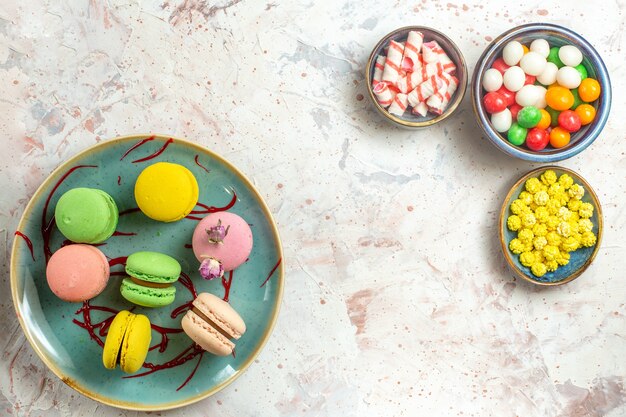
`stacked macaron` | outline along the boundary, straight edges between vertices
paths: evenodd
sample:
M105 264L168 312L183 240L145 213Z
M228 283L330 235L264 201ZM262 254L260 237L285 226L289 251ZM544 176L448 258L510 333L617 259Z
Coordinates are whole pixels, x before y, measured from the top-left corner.
M68 241L50 257L46 272L48 284L55 295L68 302L82 302L98 296L106 287L110 277L109 260L95 245L105 242L115 233L119 217L118 207L113 198L102 190L90 188L73 188L64 193L56 204L55 219L57 227ZM185 218L198 203L199 189L196 179L189 169L181 165L165 162L148 165L139 175L134 186L134 197L140 211L152 220L163 222L174 222ZM200 221L192 236L193 250L199 262L199 274L205 279L221 278L225 271L231 271L245 262L250 254L253 241L250 226L240 217L232 213L223 212L210 214ZM176 296L176 284L181 274L181 264L174 258L162 252L143 250L127 256L125 264L126 276L120 282L120 294L123 299L137 306L152 308L164 307L173 303ZM185 333L202 348L216 355L228 355L234 351L234 343L229 339L239 339L245 331L244 321L228 303L210 293L201 293L193 302L181 323ZM119 363L122 372L133 373L141 368L148 353L151 339L151 324L148 316L123 310L111 322L104 346L102 360L106 369L115 369Z

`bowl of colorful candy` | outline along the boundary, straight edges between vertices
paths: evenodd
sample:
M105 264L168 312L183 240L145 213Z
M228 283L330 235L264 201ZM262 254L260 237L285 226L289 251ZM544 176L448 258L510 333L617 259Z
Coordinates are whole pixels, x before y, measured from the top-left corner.
M565 284L580 276L593 261L599 249L603 230L602 210L594 190L580 175L568 169L555 166L549 166L536 169L528 173L518 180L508 193L501 208L499 224L500 239L503 253L507 262L515 274L521 278L535 284L549 286Z
M552 162L572 157L587 148L598 136L605 125L610 111L611 99L611 85L607 70L600 56L588 42L575 32L560 26L542 23L522 25L505 32L493 41L480 57L472 78L471 89L473 108L480 125L492 143L507 154L526 160L537 162Z
M411 26L398 29L383 37L374 48L369 58L366 70L366 78L368 82L368 93L375 107L387 120L399 126L416 129L431 126L449 117L458 107L464 96L468 80L466 64L462 54L456 45L444 34L431 28L420 26Z

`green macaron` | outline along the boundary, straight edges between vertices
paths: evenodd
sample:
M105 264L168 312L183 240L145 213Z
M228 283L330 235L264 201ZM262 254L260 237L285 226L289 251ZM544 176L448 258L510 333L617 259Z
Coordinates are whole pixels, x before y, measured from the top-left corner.
M123 279L120 289L122 296L129 301L135 304L146 307L162 307L170 304L175 300L176 289L172 284L177 281L181 272L181 266L177 260L167 255L157 252L142 251L134 253L127 258L126 267L126 273L131 277Z
M105 241L114 233L117 226L119 215L117 205L111 196L102 190L87 188L74 188L64 193L57 203L55 210L55 219L57 226L63 235L72 242L93 244Z

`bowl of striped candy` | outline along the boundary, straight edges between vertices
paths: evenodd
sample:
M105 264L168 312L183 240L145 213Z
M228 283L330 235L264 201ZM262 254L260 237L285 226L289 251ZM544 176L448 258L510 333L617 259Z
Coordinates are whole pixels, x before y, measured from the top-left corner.
M428 127L446 119L456 111L464 96L468 80L467 70L464 58L459 49L449 37L434 29L422 26L408 26L396 30L388 34L379 41L370 54L366 69L366 79L368 83L368 94L375 108L385 119L398 126L413 129Z

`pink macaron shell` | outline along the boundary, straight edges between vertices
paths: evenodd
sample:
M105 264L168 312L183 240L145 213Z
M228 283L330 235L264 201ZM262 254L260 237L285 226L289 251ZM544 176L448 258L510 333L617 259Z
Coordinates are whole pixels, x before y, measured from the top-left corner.
M251 228L244 219L237 215L229 212L220 212L210 214L201 220L195 229L192 240L193 252L200 263L206 257L211 257L216 259L221 262L225 271L230 271L236 268L245 262L249 256L253 245L253 238ZM224 227L230 226L229 230L222 243L210 243L206 230L217 225L219 220Z
M53 254L48 263L46 273L48 284L53 293L62 300L70 302L81 302L93 298L102 292L106 286L110 275L109 263L106 257L100 250L93 246L82 244L72 244L61 248Z

